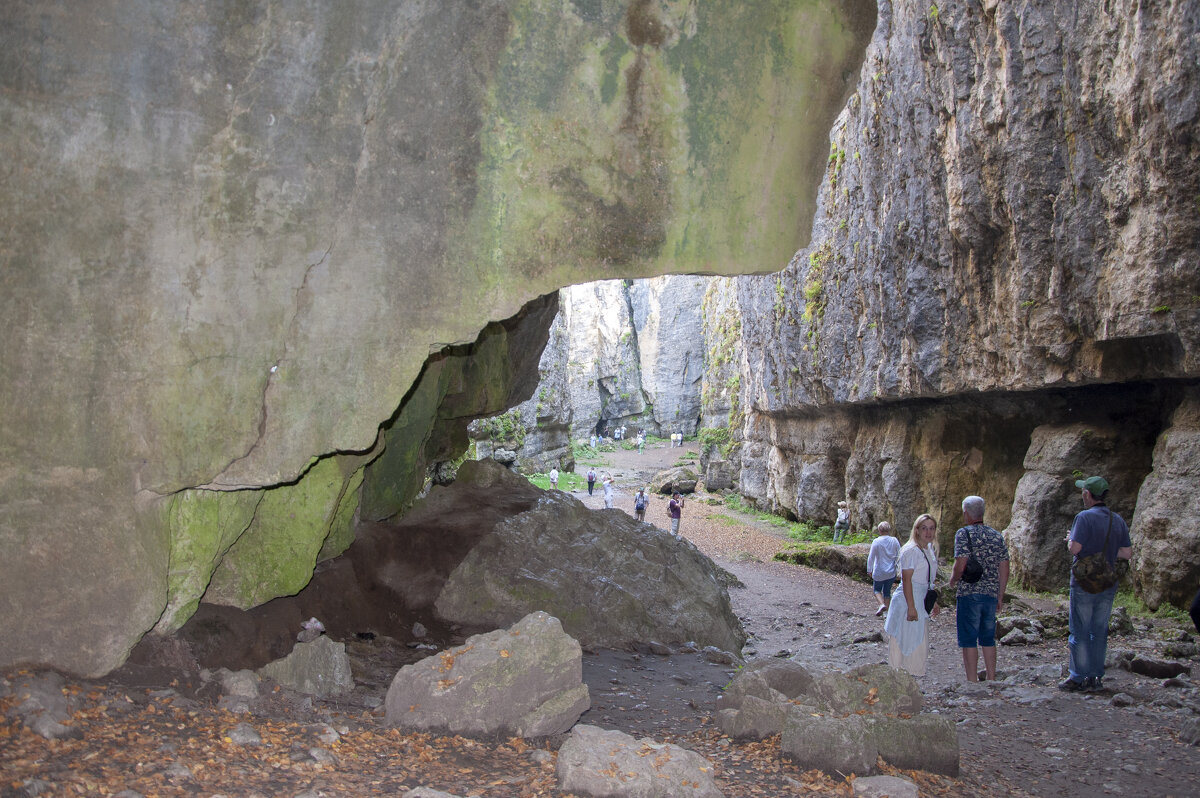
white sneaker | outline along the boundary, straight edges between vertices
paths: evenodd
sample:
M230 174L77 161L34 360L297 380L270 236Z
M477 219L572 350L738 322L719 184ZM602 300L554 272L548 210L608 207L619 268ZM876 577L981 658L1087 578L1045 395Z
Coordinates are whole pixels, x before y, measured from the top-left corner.
M883 615L887 608L886 606L881 604L876 611L875 614L876 617L880 617Z

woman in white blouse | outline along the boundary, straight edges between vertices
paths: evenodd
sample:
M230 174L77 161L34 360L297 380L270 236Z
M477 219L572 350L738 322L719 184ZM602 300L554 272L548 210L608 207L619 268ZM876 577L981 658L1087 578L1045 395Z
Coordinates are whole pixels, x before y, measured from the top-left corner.
M924 600L927 589L935 583L937 571L936 522L930 514L922 514L915 520L909 540L901 549L899 563L903 589L893 596L886 618L885 631L889 637L889 663L892 667L904 669L914 676L925 676L928 651L926 624L929 617L924 608ZM937 616L941 608L935 605L932 615Z

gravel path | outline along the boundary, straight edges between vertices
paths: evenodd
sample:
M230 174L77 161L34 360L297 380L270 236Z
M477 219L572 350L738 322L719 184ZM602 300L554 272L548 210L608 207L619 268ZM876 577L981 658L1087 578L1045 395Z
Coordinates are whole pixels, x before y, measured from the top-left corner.
M1188 729L1200 712L1200 691L1189 678L1161 681L1110 667L1102 694L1065 694L1054 687L1067 656L1065 639L1051 639L1037 645L999 648L997 682L968 685L956 639L953 608L931 622L928 674L920 680L928 711L950 714L958 722L963 772L957 788L964 794L1051 796L1101 795L1175 797L1200 796L1200 748L1188 742ZM771 560L786 540L781 529L725 508L716 498L702 493L687 498L680 533L746 584L731 591L731 602L751 637L745 657L788 656L814 669L844 669L887 660L871 586L846 577ZM612 472L619 490L614 505L632 514L632 494L658 470L674 465L695 450L695 444L681 449L649 448L644 455L625 451L606 454L603 467ZM1110 637L1110 651L1125 649L1155 656L1165 640L1189 640L1193 637L1179 621L1139 618L1134 634ZM1066 605L1064 601L1020 594L1009 605L1043 611ZM647 521L668 529L667 497L653 497ZM660 701L679 703L679 683L663 688ZM600 491L590 498L584 489L581 498L590 506L603 507ZM637 730L635 717L610 717ZM712 695L712 685L701 684L702 701ZM1200 662L1191 658L1194 674ZM683 717L680 732L689 730Z

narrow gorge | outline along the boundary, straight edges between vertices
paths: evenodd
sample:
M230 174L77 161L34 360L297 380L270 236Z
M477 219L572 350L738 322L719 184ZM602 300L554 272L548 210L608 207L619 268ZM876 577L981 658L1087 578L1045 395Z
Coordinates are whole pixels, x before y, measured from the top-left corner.
M1031 587L1057 588L1067 564L1057 542L1077 507L1074 474L1104 472L1134 532L1136 588L1150 606L1188 601L1200 580L1200 539L1191 527L1200 461L1200 10L1194 2L964 3L617 0L257 4L102 1L74 10L22 0L7 5L0 31L0 218L0 320L7 343L0 356L0 603L11 622L0 629L0 667L35 663L90 676L112 671L145 635L175 632L204 605L247 609L297 592L350 548L363 525L396 518L468 448L475 426L507 417L545 464L569 455L569 442L623 423L661 433L726 430L706 457L708 481L794 518L829 520L838 499L850 499L858 526L929 512L953 520L962 494L979 493L1013 544L1019 577ZM586 318L601 294L620 310L616 327ZM581 350L564 331L569 324L595 333Z

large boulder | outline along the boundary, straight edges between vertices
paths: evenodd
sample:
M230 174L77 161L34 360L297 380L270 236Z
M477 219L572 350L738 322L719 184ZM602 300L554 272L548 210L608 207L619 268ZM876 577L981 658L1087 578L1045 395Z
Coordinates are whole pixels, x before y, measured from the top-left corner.
M666 642L692 641L739 653L746 638L715 565L692 545L618 510L592 510L564 492L540 490L499 466L480 463L450 488L466 498L477 492L470 479L487 479L490 490L511 496L534 495L537 501L528 509L496 521L447 577L433 607L443 620L475 627L504 626L535 610L545 610L561 620L565 630L585 645L623 647L654 640Z
M325 636L321 636L310 642L299 642L287 657L268 664L259 669L258 674L297 691L321 697L333 696L348 692L354 687L350 663L344 643L336 642Z
M1179 520L1200 518L1200 492L1195 488L1200 482L1200 389L1191 387L1172 416L1169 427L1162 433L1155 446L1153 470L1142 483L1131 525L1134 555L1132 571L1135 584L1148 606L1155 609L1164 602L1183 608L1188 606L1200 581L1200 531L1194 523Z
M797 662L785 660L754 661L739 672L718 701L717 723L724 733L736 739L761 739L781 733L781 751L804 767L831 772L867 774L875 772L879 755L892 766L956 775L958 771L959 752L955 722L947 717L919 714L924 698L911 674L883 665L865 665L846 673L832 672L817 676Z
M564 632L558 620L542 612L532 613L506 629L470 637L461 645L402 668L394 678L386 696L386 723L412 730L431 730L478 736L500 736L543 737L568 731L591 704L587 687L582 681L582 654L579 644Z
M1042 425L1033 431L1024 463L1026 469L1017 486L1010 523L1004 534L1009 544L1010 561L1015 579L1026 587L1044 591L1057 590L1069 585L1071 559L1064 542L1075 515L1083 509L1079 488L1075 487L1076 474L1105 476L1111 487L1108 505L1130 522L1141 476L1149 466L1148 453L1139 440L1145 433L1141 426L1127 423L1117 426L1075 423L1066 425Z
M693 493L697 486L699 478L696 470L690 466L679 466L653 474L648 487L652 493L670 495L677 492L684 495Z

